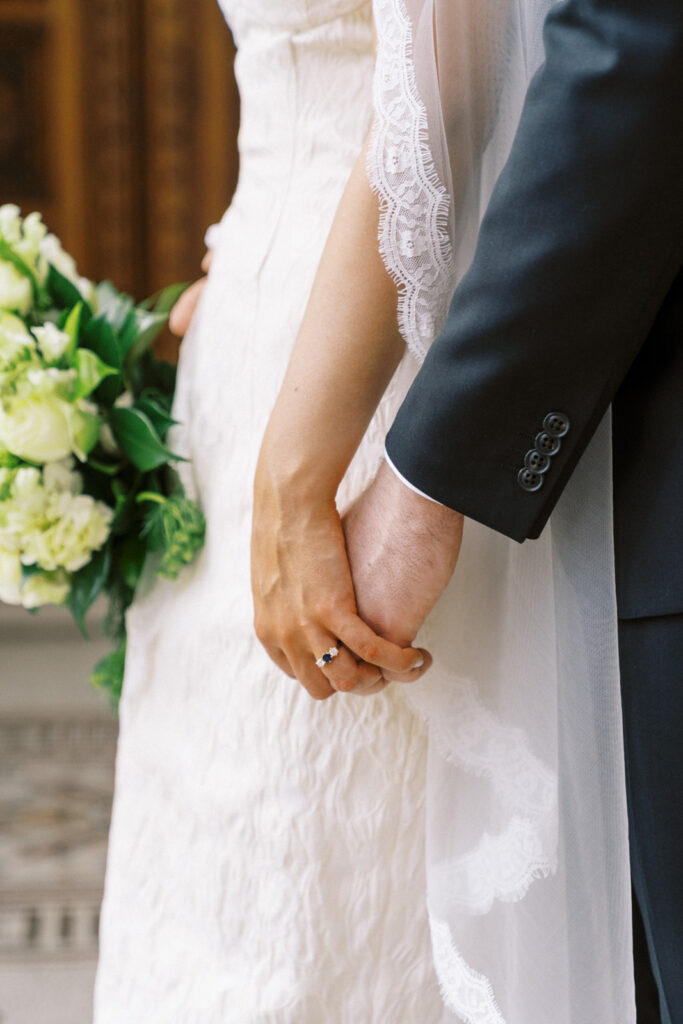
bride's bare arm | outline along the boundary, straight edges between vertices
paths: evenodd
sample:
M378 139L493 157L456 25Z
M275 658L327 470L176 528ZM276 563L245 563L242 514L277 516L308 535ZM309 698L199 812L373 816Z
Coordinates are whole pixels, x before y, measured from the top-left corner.
M339 689L370 693L382 688L381 667L407 681L418 678L430 664L428 654L422 667L410 670L418 658L417 650L399 648L374 633L358 616L341 524L335 502L337 488L405 348L396 320L396 289L385 269L377 247L378 201L370 189L365 170L367 140L347 183L327 241L282 387L266 429L255 478L252 547L252 579L256 634L281 669L297 677L314 697L325 698ZM345 648L322 670L315 666L315 659L340 639Z

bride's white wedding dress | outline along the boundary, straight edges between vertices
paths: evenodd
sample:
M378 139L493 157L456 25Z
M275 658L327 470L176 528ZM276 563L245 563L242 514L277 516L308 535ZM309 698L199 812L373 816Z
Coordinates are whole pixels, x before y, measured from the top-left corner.
M171 447L193 460L179 466L187 491L200 500L207 518L206 546L174 583L157 578L148 562L145 584L127 614L128 640L95 996L95 1024L434 1024L446 1019L432 962L424 879L425 728L396 685L371 698L341 697L318 703L273 665L253 635L249 567L252 479L262 434L279 387L336 206L370 123L373 50L370 4L349 0L230 0L223 5L238 46L236 70L242 101L240 185L211 241L215 256L206 289L180 352ZM376 470L386 430L417 366L407 355L346 478L345 495L356 494Z

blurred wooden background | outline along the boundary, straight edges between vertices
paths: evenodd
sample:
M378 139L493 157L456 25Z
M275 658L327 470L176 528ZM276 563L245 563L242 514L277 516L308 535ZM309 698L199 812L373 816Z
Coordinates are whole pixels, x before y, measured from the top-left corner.
M0 202L17 202L25 213L36 208L78 261L80 272L94 279L111 278L118 287L141 299L169 282L198 277L205 227L221 216L233 192L237 174L236 136L240 107L232 70L234 54L230 35L214 0L0 0ZM177 345L166 335L156 350L167 358L176 359Z

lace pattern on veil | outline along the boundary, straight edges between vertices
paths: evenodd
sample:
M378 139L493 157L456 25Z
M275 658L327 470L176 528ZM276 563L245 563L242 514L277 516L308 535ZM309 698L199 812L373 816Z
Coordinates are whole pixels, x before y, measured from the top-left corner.
M611 427L608 413L585 451L540 538L524 546L469 520L456 574L416 639L435 654L429 676L406 689L405 698L428 725L426 875L433 958L445 1009L465 1024L544 1024L551 1017L558 1024L634 1024L628 841L618 663L612 522ZM542 26L552 0L372 0L378 40L373 95L375 113L366 165L369 184L379 200L378 250L397 289L398 325L406 344L420 364L445 323L459 270L469 265L488 198L508 156L530 80L544 59ZM436 49L443 59L436 76Z
M403 0L375 0L374 11L378 40L373 96L376 114L371 133L367 161L368 180L380 203L379 249L387 270L398 289L398 325L407 346L420 363L429 346L445 322L452 290L453 250L448 228L450 197L437 172L429 143L426 109L418 91L412 51L412 26Z

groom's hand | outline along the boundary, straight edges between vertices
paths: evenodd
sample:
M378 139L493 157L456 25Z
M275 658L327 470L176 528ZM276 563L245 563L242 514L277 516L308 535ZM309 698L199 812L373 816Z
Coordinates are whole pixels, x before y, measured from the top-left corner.
M464 516L414 492L401 481L384 461L374 481L349 509L343 521L347 549L359 614L376 632L400 646L409 645L451 578L460 550ZM384 670L385 679L401 681L410 677Z

